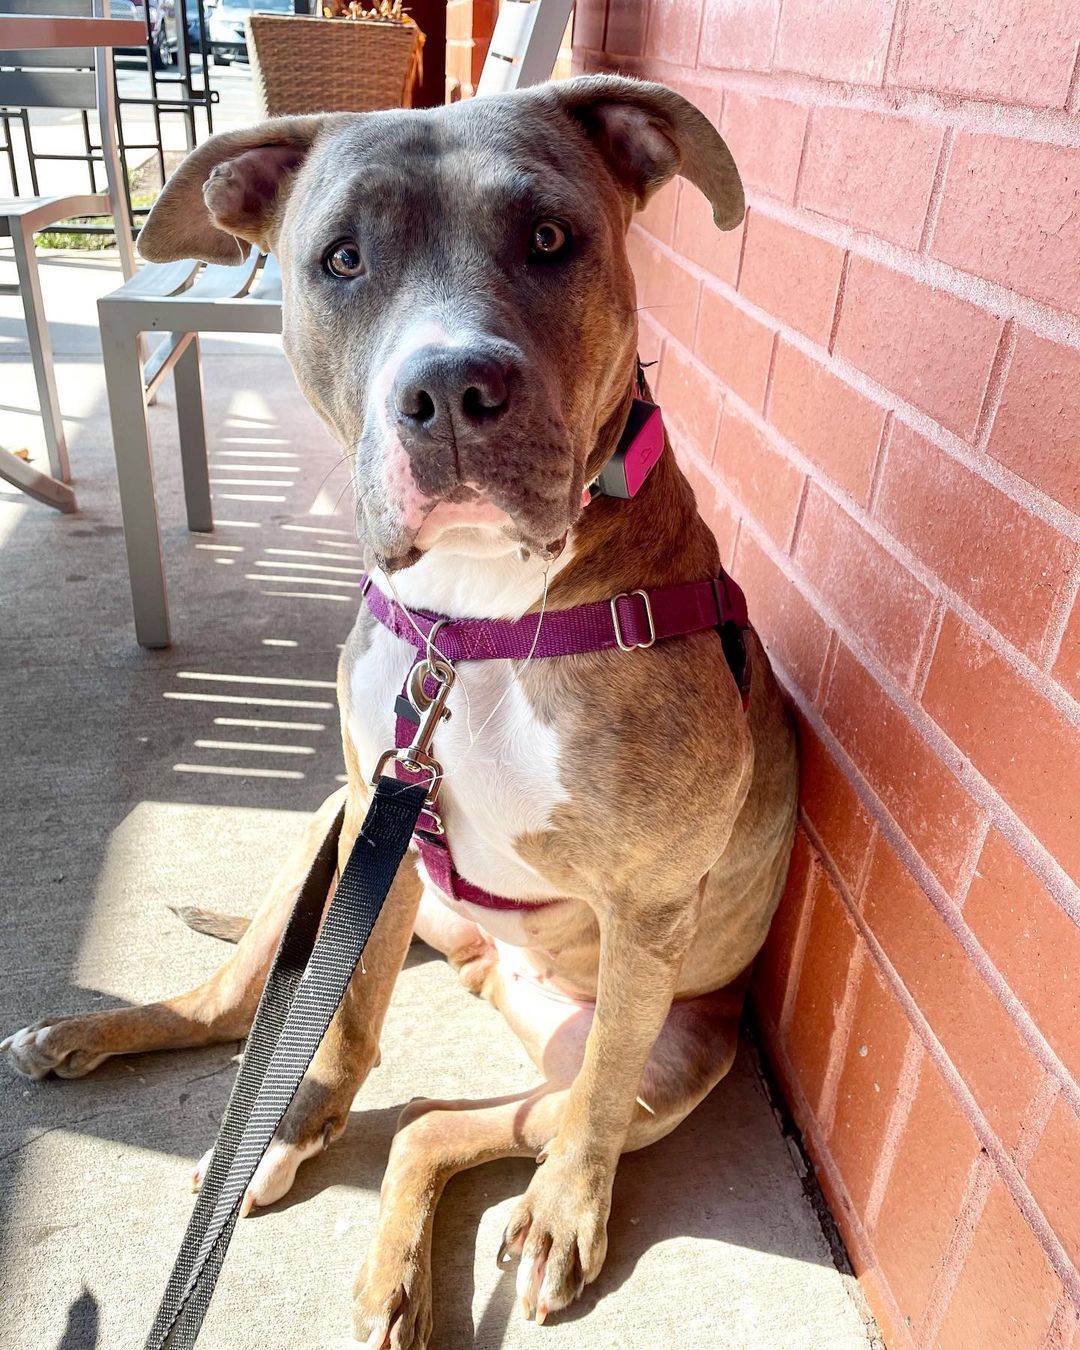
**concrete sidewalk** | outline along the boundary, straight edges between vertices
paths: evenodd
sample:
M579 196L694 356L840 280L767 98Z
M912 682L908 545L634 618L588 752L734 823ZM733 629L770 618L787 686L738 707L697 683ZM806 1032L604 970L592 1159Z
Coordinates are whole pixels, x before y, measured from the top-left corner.
M172 900L250 913L302 820L343 773L332 690L337 652L355 614L355 555L344 466L270 343L208 343L204 367L218 528L212 536L188 535L183 523L171 387L151 416L176 645L154 654L135 646L101 370L96 357L93 297L117 282L107 260L71 257L44 264L81 513L65 519L0 487L0 756L3 765L0 846L5 921L0 932L0 1033L40 1016L145 1000L196 983L224 956L224 947L185 930L164 908ZM685 1350L858 1350L869 1338L810 1207L746 1053L729 1078L673 1137L621 1163L604 1272L576 1308L543 1328L520 1321L510 1276L495 1269L499 1234L532 1164L513 1160L457 1178L440 1206L434 1249L438 1347L681 1347ZM230 1088L238 1046L112 1062L84 1081L27 1083L0 1064L0 1343L8 1350L120 1350L141 1345L191 1207L187 1174L212 1139ZM383 1166L397 1111L412 1095L483 1096L529 1087L536 1074L495 1011L464 994L442 961L415 944L394 996L378 1068L362 1091L344 1139L302 1170L286 1202L241 1224L203 1337L208 1350L342 1345L352 1277L372 1227ZM0 299L0 443L41 445L16 300Z

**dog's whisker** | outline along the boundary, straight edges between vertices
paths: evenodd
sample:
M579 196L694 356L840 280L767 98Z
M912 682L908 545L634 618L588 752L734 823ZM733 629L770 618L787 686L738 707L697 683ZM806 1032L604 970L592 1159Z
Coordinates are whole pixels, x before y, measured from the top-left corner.
M356 456L355 452L351 452L340 456L325 474L319 485L319 492L324 487L330 476L339 468L344 464L348 464L350 460L355 460Z
M342 499L352 486L351 481L342 488L335 500L334 510L335 514L340 504Z

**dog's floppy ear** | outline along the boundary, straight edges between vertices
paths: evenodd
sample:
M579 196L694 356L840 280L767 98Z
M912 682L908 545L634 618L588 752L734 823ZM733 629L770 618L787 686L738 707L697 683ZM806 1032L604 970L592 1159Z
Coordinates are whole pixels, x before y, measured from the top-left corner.
M619 183L632 194L640 210L655 191L677 173L692 183L710 200L716 225L724 231L737 228L746 211L740 176L727 145L705 115L682 96L661 85L613 75L590 75L544 85L544 92L580 123L603 155Z
M185 258L199 258L206 262L236 264L246 257L252 242L267 252L285 182L300 165L319 132L329 119L317 116L275 118L248 129L214 135L192 151L167 181L138 238L139 253L149 261L162 262Z

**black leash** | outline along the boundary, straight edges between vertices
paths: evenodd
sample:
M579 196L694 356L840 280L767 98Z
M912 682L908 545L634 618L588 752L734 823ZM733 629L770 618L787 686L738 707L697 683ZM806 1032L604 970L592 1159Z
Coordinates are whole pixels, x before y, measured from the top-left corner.
M284 931L259 1004L211 1161L144 1350L191 1350L198 1336L238 1217L244 1194L342 999L372 931L423 809L429 784L410 784L381 776L369 810L320 927L326 896L333 880L345 807L339 812L312 865Z

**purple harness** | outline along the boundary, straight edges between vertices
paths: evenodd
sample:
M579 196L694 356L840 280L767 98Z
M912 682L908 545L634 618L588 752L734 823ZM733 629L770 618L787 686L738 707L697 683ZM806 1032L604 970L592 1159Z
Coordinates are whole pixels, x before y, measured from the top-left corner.
M622 593L615 598L543 614L529 614L517 620L452 619L423 611L406 611L395 601L384 596L365 575L361 592L375 620L413 646L417 654L396 703L395 749L400 752L413 745L418 723L415 694L432 699L439 689L438 679L424 672L431 647L452 666L461 661L559 657L615 649L627 654L669 639L715 629L720 636L728 663L741 692L744 712L748 705L750 680L749 651L744 638L749 625L745 597L738 584L722 572L717 579ZM437 778L431 774L432 793L415 829L414 841L432 882L450 898L494 910L529 910L547 903L497 897L474 885L456 871L436 805ZM423 783L426 775L404 767L399 756L393 767L400 781ZM389 750L383 761L395 755Z

